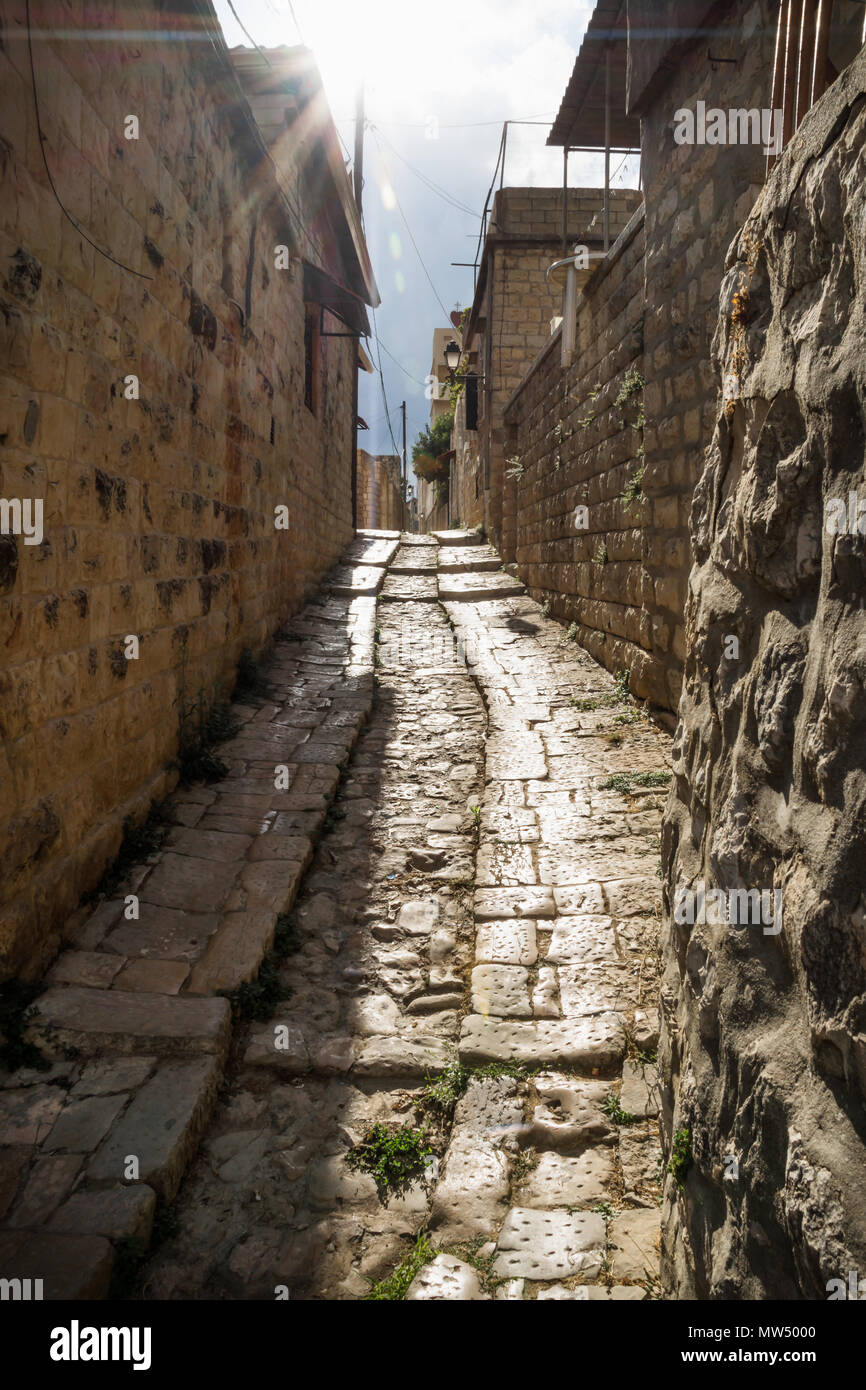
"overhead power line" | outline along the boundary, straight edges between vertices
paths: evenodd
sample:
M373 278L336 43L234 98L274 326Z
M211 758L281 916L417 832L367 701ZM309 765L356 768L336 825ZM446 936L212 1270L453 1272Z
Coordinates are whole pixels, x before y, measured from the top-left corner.
M480 220L479 214L455 198L421 171L402 155L390 141L389 142L380 129L371 123L369 128L378 134L394 155L432 191L456 209Z
M377 343L388 356L410 380L422 387L426 386L426 382L421 381L407 370L382 342L376 332L376 339Z
M489 120L477 122L453 123L440 123L438 129L458 129L477 128L487 126L501 126L505 120L512 124L517 124L540 120L549 119L556 115L556 111L525 118L501 118L497 120ZM427 129L429 122L405 122L383 121L378 124L390 127Z
M265 53L252 37L240 18L236 10L232 0L227 0L229 8L237 23L252 45L263 59L269 68L272 66Z
M374 137L393 192L396 203L407 232L425 275L436 299L446 319L450 319L450 314L439 295L421 254L395 189L393 179L384 154L377 131L373 128Z
M376 326L375 311L371 308L371 316L373 321L374 337L377 353L378 372L382 397L388 424L388 428L395 454L401 453L396 443L391 423L391 414L388 404L383 372L381 363L380 342Z

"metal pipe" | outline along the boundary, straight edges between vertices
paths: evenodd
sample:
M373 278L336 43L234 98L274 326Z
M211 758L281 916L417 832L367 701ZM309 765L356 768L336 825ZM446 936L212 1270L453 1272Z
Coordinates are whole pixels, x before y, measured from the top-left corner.
M561 228L561 247L563 258L567 252L567 225L568 221L567 210L568 166L568 157L569 149L567 145L563 147L563 188L562 205Z
M794 103L794 91L796 79L796 65L795 12L799 12L800 0L787 0L786 31L784 41L784 84L782 101L783 117L783 148L787 146L793 133Z
M826 88L828 52L832 14L832 0L820 0L818 15L816 22L816 35L812 76L810 105L814 105L823 94Z
M802 13L798 52L795 116L795 129L799 127L810 106L811 88L811 68L815 42L816 0L805 0Z
M774 57L771 108L774 113L782 107L784 87L784 38L787 22L787 16L790 0L782 0L779 12ZM767 154L767 176L778 157L778 143L780 132L775 131L775 113L774 117L773 142Z
M605 52L605 176L603 221L604 219L604 251L608 252L610 245L610 157L611 153L610 142L610 48L606 45Z

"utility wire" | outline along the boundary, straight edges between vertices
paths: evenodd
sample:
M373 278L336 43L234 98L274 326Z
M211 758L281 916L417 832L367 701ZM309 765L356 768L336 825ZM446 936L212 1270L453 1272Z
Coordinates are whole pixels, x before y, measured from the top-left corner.
M425 275L446 319L450 321L450 313L439 296L416 242L394 187L393 179L382 149L377 133L374 128L373 132L382 161L389 179L392 191L400 214Z
M237 23L252 45L264 60L269 68L272 66L266 55L249 33L239 16L232 1L233 0L227 0L229 8Z
M395 453L399 455L401 451L397 445L391 423L391 413L388 404L383 372L381 363L380 342L376 328L375 311L371 309L371 316L373 320L374 336L376 344L379 377L383 402L385 409L389 432Z
M485 213L494 187L499 170L500 162L502 161L505 147L505 134L506 126L503 125L502 133L499 150L496 163L493 174L492 180L485 199L484 206ZM476 264L480 250L485 227L484 215L482 213L482 220L476 247Z
M65 207L59 195L49 168L45 147L45 138L41 122L32 45L32 34L30 14L30 0L26 0L25 8L29 62L38 138L43 163L50 188L63 214L80 235L102 256L120 268L143 279L153 280L153 276L137 270L120 261L100 247L83 229Z
M297 20L292 2L292 0L287 0L289 10L300 40L301 44L305 43L300 26Z
M451 124L453 123L440 124L438 129L458 129L477 128L487 126L499 126L503 125L503 119L486 121ZM510 124L519 124L539 120L547 119L554 116L557 112L549 112L526 118L503 118ZM428 122L417 122L413 123L389 121L384 121L380 124L391 127L427 129Z
M480 215L456 199L408 161L384 135L378 127L370 123L370 129L376 132L396 157L408 168L431 190L456 209L466 213L480 220Z
M428 384L416 378L410 373L388 349L376 333L376 340L386 354L400 369L410 380L423 387Z

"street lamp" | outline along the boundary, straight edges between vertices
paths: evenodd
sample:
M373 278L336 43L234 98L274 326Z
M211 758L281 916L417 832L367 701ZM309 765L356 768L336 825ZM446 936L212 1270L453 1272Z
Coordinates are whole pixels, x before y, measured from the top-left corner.
M444 351L445 362L450 374L453 378L461 361L462 351L458 343L452 339L446 345Z

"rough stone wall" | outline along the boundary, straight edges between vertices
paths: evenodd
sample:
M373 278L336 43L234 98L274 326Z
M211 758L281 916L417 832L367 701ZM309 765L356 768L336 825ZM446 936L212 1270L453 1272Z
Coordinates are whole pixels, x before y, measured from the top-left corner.
M866 50L807 116L727 256L714 349L715 384L727 383L691 514L695 558L686 613L688 657L674 754L676 779L664 824L665 970L660 1058L665 1078L664 1138L688 1131L693 1159L682 1189L669 1177L665 1197L664 1275L681 1297L826 1299L828 1280L866 1276L866 912L863 867L866 850L866 618L866 536L849 527L835 535L833 500L866 513L866 298ZM702 880L708 888L782 890L782 931L674 921L675 893Z
M652 661L644 674L657 704L676 709L681 686L684 645L683 615L689 566L688 529L692 494L715 423L715 378L710 360L725 251L753 205L764 179L766 159L760 145L676 145L673 118L680 107L694 111L699 99L718 109L770 107L777 5L769 0L740 0L726 9L723 32L713 32L714 52L737 61L712 65L707 59L707 40L693 45L670 66L671 79L641 115L642 165L645 192L647 309L645 341L645 489L648 513L642 539L644 603L653 610Z
M21 6L3 5L0 62L0 146L5 188L0 211L0 435L0 498L44 499L44 541L30 546L19 536L0 536L0 845L0 977L38 969L56 950L58 929L118 849L123 818L165 794L174 774L165 770L177 750L179 713L191 700L226 690L243 648L258 649L338 554L352 533L351 488L353 341L334 337L320 341L321 408L315 416L304 405L304 318L302 275L275 271L273 247L287 238L269 162L251 168L231 118L240 94L226 55L206 41L137 39L135 30L159 30L164 20L142 4L113 7L109 29L130 28L130 40L33 39L47 158L61 197L81 227L117 259L153 278L142 279L99 255L64 217L46 182L37 137ZM299 204L308 232L299 252L328 265L328 228ZM140 139L124 139L125 114L139 114ZM290 531L275 531L274 507L289 506ZM83 25L82 6L71 4L62 28ZM138 635L141 656L125 660L123 638ZM124 378L139 376L140 399L125 399ZM247 283L251 313L243 324Z
M644 314L643 217L639 212L612 253L588 281L578 309L576 349L571 367L562 368L560 332L550 339L504 412L510 440L506 451L522 474L512 482L516 496L518 570L534 599L548 602L551 615L577 627L577 640L611 671L630 668L636 693L647 694L643 670L651 647L652 615L641 608L641 558L644 509L638 497L628 505L622 495L641 465L640 390Z
M400 460L391 456L372 456L363 449L358 449L357 491L357 525L361 529L403 530L404 524L401 485Z

